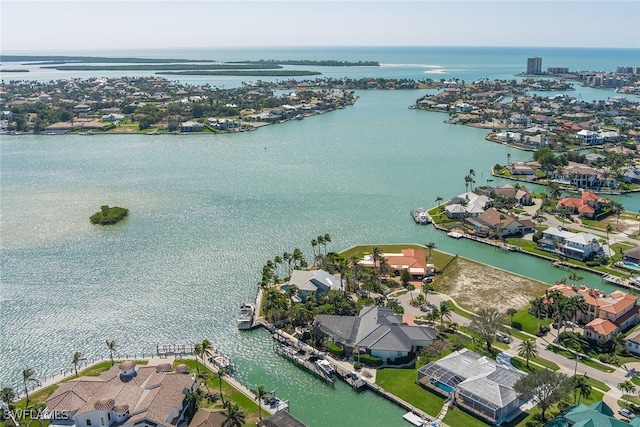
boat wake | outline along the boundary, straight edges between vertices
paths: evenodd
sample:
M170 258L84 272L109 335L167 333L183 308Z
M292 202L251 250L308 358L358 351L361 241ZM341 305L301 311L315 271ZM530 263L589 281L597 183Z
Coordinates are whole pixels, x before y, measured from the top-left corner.
M441 68L443 67L439 65L423 64L394 64L388 63L390 64L380 64L380 67L387 67L391 68L392 67L413 68L432 68L436 69Z

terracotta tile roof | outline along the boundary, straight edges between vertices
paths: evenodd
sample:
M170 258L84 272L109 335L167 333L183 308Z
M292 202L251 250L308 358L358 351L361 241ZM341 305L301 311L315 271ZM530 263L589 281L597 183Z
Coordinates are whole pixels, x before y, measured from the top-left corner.
M593 331L598 334L605 336L608 336L614 332L618 329L618 325L614 323L607 319L596 318L587 324L585 328Z
M156 366L139 366L134 376L121 376L119 367L115 366L98 377L82 377L62 384L47 401L47 407L51 410L66 410L70 412L75 412L74 418L83 413L88 413L106 405L130 408L131 417L126 421L130 423L140 419L146 419L161 426L169 425L176 421L168 418L176 415L174 409L179 410L182 406L186 390L198 388L199 383L189 375L173 372L156 372Z
M568 297L578 294L582 296L584 300L588 305L597 307L602 311L613 315L615 321L621 322L628 318L626 312L630 311L636 313L639 309L629 309L636 305L638 297L632 294L617 290L613 292L608 296L597 290L588 288L583 285L579 287L575 286L570 286L563 284L559 284L550 287L548 290L550 292L555 290Z

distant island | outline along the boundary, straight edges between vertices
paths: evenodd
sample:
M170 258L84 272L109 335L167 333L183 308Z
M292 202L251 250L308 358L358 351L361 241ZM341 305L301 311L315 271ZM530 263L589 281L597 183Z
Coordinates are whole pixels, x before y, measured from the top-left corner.
M348 61L326 60L277 60L273 59L267 60L261 59L257 61L238 61L226 62L230 64L258 64L262 65L273 64L283 65L326 66L379 66L379 62L375 61L360 61L354 62Z
M165 71L157 72L154 74L165 75L201 75L236 76L278 77L287 77L308 76L321 75L321 73L316 71L296 70L272 70L268 69L250 70L234 69L236 70L220 70L216 71L204 70L176 71Z
M116 206L110 207L106 205L101 206L101 211L97 212L90 217L90 223L95 224L106 225L118 223L128 216L128 209Z

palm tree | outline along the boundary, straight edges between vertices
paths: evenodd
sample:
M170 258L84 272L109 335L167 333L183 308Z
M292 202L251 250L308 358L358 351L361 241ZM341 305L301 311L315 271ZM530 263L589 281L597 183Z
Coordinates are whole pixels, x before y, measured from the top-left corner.
M242 427L245 422L245 415L243 411L239 409L239 405L235 403L228 402L224 404L225 410L221 412L224 417L225 415L225 420L221 423L221 427Z
M318 245L318 241L315 238L311 240L311 244L313 253L314 265L315 265L316 256L315 249Z
M28 392L28 384L29 382L33 382L38 383L38 381L34 378L35 372L33 369L29 368L24 370L23 369L22 375L25 392L26 399L26 403L25 407L29 407L30 398Z
M510 324L513 324L513 317L516 313L517 315L517 310L514 308L508 308L506 311L506 315L509 316L510 320Z
M13 402L16 398L16 394L14 390L10 387L3 387L0 391L0 401L4 403L9 410L13 410Z
M542 297L538 297L530 301L531 307L531 311L535 314L537 321L537 330L536 328L537 333L540 333L540 327L541 315L543 310L544 304L543 298Z
M624 208L622 204L617 202L612 202L612 211L616 217L617 218L616 223L616 230L618 230L619 223L619 219L621 215L624 211Z
M107 339L106 344L110 353L111 364L113 367L114 363L113 354L116 349L118 345L117 344L114 340L108 340Z
M582 313L586 313L589 308L589 306L583 298L578 296L573 297L572 306L573 310L572 315L572 333L574 330L577 319L578 312Z
M213 350L212 343L207 339L203 339L202 343L197 343L194 347L194 351L198 357L199 356L202 361L202 365L206 365L205 357L212 355L212 348ZM196 366L199 375L199 368L197 363Z
M443 326L443 319L446 317L450 322L453 310L450 301L446 300L444 300L440 302L439 309L439 315L441 326L442 328Z
M467 175L464 177L465 183L465 192L468 192L469 190L469 186L473 179L471 176Z
M612 224L607 224L606 227L606 238L608 251L608 255L611 256L611 251L609 243L609 234L613 229L611 225Z
M432 250L436 248L436 244L433 242L429 242L425 245L428 251L427 262L428 265L430 262L430 261Z
M618 389L623 392L623 400L627 403L628 403L626 398L625 397L625 396L630 394L634 394L636 390L636 385L629 380L626 380L626 381L619 383L617 386Z
M441 203L444 199L440 196L437 196L434 201L436 206L440 204L440 201Z
M529 360L538 356L538 352L535 341L531 339L526 339L521 342L518 347L518 355L524 358L526 362L526 367L529 368Z
M81 352L75 352L74 354L71 362L74 366L75 372L75 376L78 377L78 373L77 369L80 362L80 361L85 360L86 360Z
M475 173L474 169L470 169L469 172L469 176L471 179L471 184L475 183L475 180L473 178L475 177ZM471 185L471 191L473 191L473 185Z
M583 375L579 376L572 376L572 386L574 390L574 404L579 404L582 397L587 398L591 395L592 387L589 385L587 377Z
M226 369L224 368L219 368L217 371L216 376L218 377L219 383L219 393L223 404L224 406L225 402L222 390L222 384L223 378L227 373Z
M263 398L268 395L268 393L265 388L264 384L260 384L256 386L256 389L252 390L258 403L259 411L259 419L262 420L261 406Z
M612 340L613 350L613 363L616 363L617 359L618 351L620 347L624 347L625 341L624 335L620 332L616 332L612 337L611 342Z
M326 254L326 245L329 243L331 243L331 238L329 234L327 233L325 233L323 237L325 249L325 256Z
M406 289L409 291L410 295L411 303L413 303L413 300L412 291L415 290L415 286L414 285L409 283L408 285L407 283Z

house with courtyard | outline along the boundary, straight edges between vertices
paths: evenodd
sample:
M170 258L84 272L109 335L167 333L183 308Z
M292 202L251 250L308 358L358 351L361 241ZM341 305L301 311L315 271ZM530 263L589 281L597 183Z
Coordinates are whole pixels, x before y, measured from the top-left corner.
M67 414L70 419L64 420L51 419L51 423L69 425L69 420L78 427L108 427L114 425L121 427L174 427L183 421L187 403L187 394L198 389L200 381L190 375L187 365L181 364L174 368L168 363L152 366L138 365L133 361L124 361L96 377L84 376L62 383L46 401L47 412L54 414L61 413Z
M498 364L492 359L474 352L465 348L454 352L436 361L429 363L418 370L418 381L421 386L440 394L449 395L453 394L456 405L480 417L490 423L498 425L509 420L519 413L518 408L524 402L513 387L517 381L527 375L512 367L508 367Z
M609 200L603 198L592 192L583 191L580 197L566 197L559 200L556 208L557 210L566 209L572 214L577 214L582 217L593 218L601 209L603 205L609 202Z
M403 270L407 270L413 278L420 280L426 276L435 273L435 268L433 264L427 264L425 252L423 250L414 248L401 249L400 253L381 253L380 256L388 267L392 270L394 275L399 276ZM358 264L364 267L373 268L378 268L380 265L380 259L374 261L372 255L367 254Z
M548 294L556 290L566 297L573 297L582 298L588 307L586 311L579 312L576 319L579 323L584 324L583 335L589 339L602 342L610 340L615 333L624 331L640 322L640 308L637 304L638 296L618 290L608 294L599 290L589 288L584 285L579 286L562 284L558 284L548 288Z
M402 317L394 314L391 309L377 306L367 306L362 308L358 316L318 315L313 324L313 331L317 337L329 339L342 347L347 355L353 355L356 348L360 352L365 351L372 356L381 358L384 364L406 358L415 353L417 349L430 345L436 337L436 333L433 328L421 326L410 326L402 323Z

